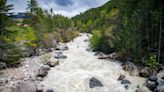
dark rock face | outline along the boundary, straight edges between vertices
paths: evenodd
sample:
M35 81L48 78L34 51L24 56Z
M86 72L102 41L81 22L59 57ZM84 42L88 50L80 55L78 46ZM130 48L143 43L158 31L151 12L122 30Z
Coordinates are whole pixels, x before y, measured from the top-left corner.
M93 77L92 79L91 77L89 84L90 88L101 87L103 87L103 84L97 79Z
M8 68L7 67L6 63L2 62L0 62L0 70L4 69Z
M120 75L118 79L118 80L122 80L126 78L125 75Z
M121 84L130 84L132 83L128 80L124 79L121 81Z

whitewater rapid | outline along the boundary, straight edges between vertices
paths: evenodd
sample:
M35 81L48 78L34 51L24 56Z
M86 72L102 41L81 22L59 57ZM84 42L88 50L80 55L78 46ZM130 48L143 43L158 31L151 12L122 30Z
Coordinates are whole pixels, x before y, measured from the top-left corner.
M80 34L82 35L76 38L71 42L67 43L69 50L67 50L62 53L68 57L65 59L60 61L59 65L51 69L48 73L47 77L45 77L41 84L44 85L45 89L52 89L56 92L135 92L136 89L139 84L141 87L145 80L146 79L135 76L131 76L126 72L122 69L121 65L118 61L110 60L100 60L95 56L93 55L95 54L94 52L90 52L86 50L89 46L89 42L84 41L84 40L88 40L90 38L90 34L88 37L88 34ZM90 88L89 85L89 80L93 77L94 77L102 82L103 86L103 87ZM117 80L118 78L121 74L125 75L127 79L132 83L130 84L128 89L125 89L124 85L121 85L120 81Z

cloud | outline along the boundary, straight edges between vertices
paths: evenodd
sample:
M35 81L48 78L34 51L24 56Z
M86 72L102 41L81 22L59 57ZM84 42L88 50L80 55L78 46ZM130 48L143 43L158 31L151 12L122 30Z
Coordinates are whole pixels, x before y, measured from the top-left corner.
M110 0L37 0L39 6L44 9L49 10L50 10L51 7L54 11L54 14L60 14L67 17L71 17L81 13L82 12L83 12L91 8L94 8L102 5L108 1ZM17 12L22 12L26 11L27 4L27 0L8 0L9 5L10 4L14 4L14 9L15 7L14 11Z

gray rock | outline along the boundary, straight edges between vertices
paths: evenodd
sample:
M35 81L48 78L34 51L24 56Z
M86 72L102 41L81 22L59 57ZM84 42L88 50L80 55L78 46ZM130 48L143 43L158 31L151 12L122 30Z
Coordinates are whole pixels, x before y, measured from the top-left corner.
M142 68L139 74L141 77L147 77L157 74L157 70L152 69L148 67L144 67L143 70Z
M127 90L129 87L129 85L124 85L124 86Z
M56 58L51 58L47 63L47 65L51 66L49 67L54 67L58 65L59 65L59 60L55 59Z
M41 67L38 71L37 75L38 77L42 77L43 79L43 77L47 76L48 72L48 70L43 67Z
M148 79L148 80L153 81L157 81L158 79L156 75L152 75L154 76L150 76Z
M89 84L90 88L101 87L103 87L103 84L97 79L93 77L92 79L91 77Z
M121 81L121 84L130 84L132 83L128 80L124 79Z
M37 91L35 92L44 92L44 86L42 85L37 85Z
M54 58L61 59L67 58L67 56L60 54L56 55L55 54Z
M162 85L157 86L156 91L157 92L164 92L164 84Z
M6 63L2 62L0 62L0 70L4 69L8 68L7 67Z
M135 63L130 62L126 62L123 64L122 65L123 70L127 71L132 75L138 75L139 74L138 69L134 64Z
M118 80L122 80L126 78L125 75L120 75L118 79Z
M146 85L150 90L154 91L156 88L157 84L158 83L153 81L147 80Z
M160 72L156 75L162 79L164 79L164 70L163 70L159 71Z
M43 68L47 70L50 70L50 66L48 65L44 65Z

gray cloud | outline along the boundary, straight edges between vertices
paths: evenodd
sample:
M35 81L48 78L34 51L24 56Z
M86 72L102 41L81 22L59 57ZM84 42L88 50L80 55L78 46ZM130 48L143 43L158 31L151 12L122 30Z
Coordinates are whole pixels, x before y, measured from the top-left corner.
M102 5L108 1L110 0L37 0L38 3L40 7L42 7L44 9L50 10L50 8L53 8L54 12L54 14L60 14L67 17L71 17L81 13L82 12L83 12L91 8L94 8ZM14 11L17 12L24 12L27 6L27 0L8 0L9 5L10 4L14 4L14 9L15 7Z

